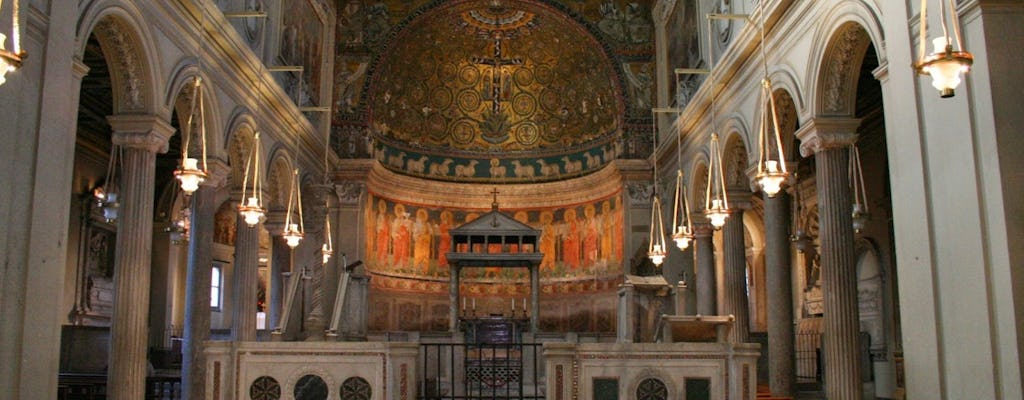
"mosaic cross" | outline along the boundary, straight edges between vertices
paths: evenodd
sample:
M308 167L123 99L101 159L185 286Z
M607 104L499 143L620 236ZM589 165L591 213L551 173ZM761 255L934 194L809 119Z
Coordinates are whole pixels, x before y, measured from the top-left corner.
M492 86L490 95L492 102L492 113L499 114L501 107L502 85L501 70L503 66L522 65L522 59L518 58L503 58L502 53L502 38L500 35L494 38L494 49L492 57L473 57L472 62L476 64L491 67L492 71L491 84Z

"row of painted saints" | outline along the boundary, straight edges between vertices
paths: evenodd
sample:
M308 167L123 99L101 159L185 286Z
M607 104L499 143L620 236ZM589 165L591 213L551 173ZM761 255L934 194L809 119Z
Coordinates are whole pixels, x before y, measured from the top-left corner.
M542 278L559 278L593 276L600 274L620 272L623 253L623 217L621 196L614 196L591 203L559 208L520 210L509 212L515 219L541 231L541 236L536 250L544 254L540 267ZM371 270L402 275L440 278L448 276L448 263L445 253L452 252L450 230L479 217L484 211L446 209L399 203L372 196L366 210L366 258ZM525 272L515 269L486 268L468 273L468 277L489 278L517 277ZM506 251L515 252L522 250L513 245ZM502 251L497 249L488 249L492 252Z

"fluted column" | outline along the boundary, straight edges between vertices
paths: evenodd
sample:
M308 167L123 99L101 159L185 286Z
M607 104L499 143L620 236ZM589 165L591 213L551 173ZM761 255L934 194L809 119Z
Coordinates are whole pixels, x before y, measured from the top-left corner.
M723 257L724 261L723 288L724 292L722 308L722 314L735 316L734 326L730 332L730 340L734 343L745 343L749 341L749 306L747 292L746 249L744 238L743 211L749 203L750 192L741 194L730 192L730 215L727 219L722 229L723 235Z
M166 152L169 138L174 130L167 122L156 116L135 115L107 117L113 131L112 144L123 146L123 162L120 185L121 195L116 244L114 272L114 303L113 316L110 332L110 355L107 380L108 398L114 400L136 400L144 397L147 368L147 341L151 259L152 245L155 162L157 152Z
M767 320L769 371L769 383L771 394L778 397L790 397L794 396L795 375L794 328L791 265L791 247L789 237L791 220L790 207L790 197L784 192L780 192L774 197L764 196L765 251L767 298Z
M185 319L182 368L182 392L184 398L196 399L205 397L205 379L206 373L204 351L205 346L204 342L209 339L211 319L210 303L213 255L214 220L217 207L216 200L217 187L221 184L228 171L228 167L222 163L210 160L210 176L191 197L191 214L188 249L188 260L186 290Z
M860 399L862 395L856 268L851 210L852 203L848 173L849 154L847 147L856 141L859 120L832 118L827 119L817 118L805 125L797 134L802 143L800 152L806 156L813 153L816 164L816 179L819 213L819 232L822 285L824 300L824 374L826 397L830 399Z
M267 327L272 330L277 328L283 311L283 302L284 290L282 273L291 271L290 258L290 250L282 236L284 228L285 211L269 211L264 225L271 237L271 249L269 295L267 311L268 320Z
M251 227L245 222L243 217L239 214L236 218L236 232L233 277L232 327L233 341L256 341L256 323L258 280L258 230L262 229L261 224Z
M695 223L693 227L694 231L694 252L696 259L696 280L697 314L704 315L718 315L717 304L717 293L713 237L713 229L708 223Z

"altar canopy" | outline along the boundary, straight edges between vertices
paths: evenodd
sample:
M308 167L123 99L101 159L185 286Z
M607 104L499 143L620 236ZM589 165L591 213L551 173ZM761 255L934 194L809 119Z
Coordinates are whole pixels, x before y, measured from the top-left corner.
M545 254L538 252L538 242L541 232L506 215L500 211L495 199L491 211L470 222L451 230L452 244L451 248L455 251L445 253L451 268L451 278L449 294L450 300L450 326L452 331L458 330L458 306L460 298L459 282L462 268L470 267L509 268L528 268L530 272L530 314L523 317L529 318L530 332L537 332L539 325L539 294L540 290L538 267ZM475 300L471 312L475 313Z

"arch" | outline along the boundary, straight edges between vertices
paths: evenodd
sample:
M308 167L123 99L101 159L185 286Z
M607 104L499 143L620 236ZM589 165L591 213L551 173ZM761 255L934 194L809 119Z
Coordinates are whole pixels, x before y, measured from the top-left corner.
M77 32L78 48L76 54L80 57L84 56L89 34L95 34L104 52L110 71L114 100L113 115L129 113L158 115L166 113L166 109L162 110L158 109L158 94L163 93L162 84L156 77L164 76L159 71L159 62L154 58L159 56L153 37L138 8L132 3L119 0L100 0L89 5L78 21Z
M185 60L175 68L167 86L168 90L165 96L163 106L179 115L179 133L184 133L186 128L184 119L190 111L188 107L194 92L192 85L196 76L202 76L204 81L204 108L208 156L221 158L225 157L222 141L224 128L221 121L217 98L214 94L214 86L210 83L213 81L200 71L192 60Z
M249 152L254 142L254 136L258 131L254 120L248 112L236 114L228 126L226 141L227 145L225 149L231 173L230 176L232 188L240 188L244 181L244 175ZM251 168L261 168L265 165L252 166ZM261 159L266 160L262 156Z
M809 99L814 115L823 116L853 116L860 64L869 46L874 43L876 49L880 49L879 43L884 43L878 12L862 2L839 2L825 15L824 22L816 32L807 76L814 86ZM880 63L884 63L884 54L878 52Z
M722 153L722 163L726 187L730 190L749 190L750 180L747 175L747 169L749 168L750 160L748 137L749 131L743 120L737 115L727 120L722 131L727 132L720 142Z
M783 151L787 161L796 160L799 155L796 146L795 133L799 125L799 118L800 112L793 96L787 89L783 88L774 87L772 94L774 98L779 119L780 137L782 141Z
M782 90L786 91L793 99L798 118L807 111L807 100L805 94L805 84L797 78L798 74L792 67L787 64L779 64L770 67L769 76L773 90L776 93Z
M273 210L285 210L287 207L287 198L290 187L291 177L293 169L293 163L288 153L282 150L272 153L269 169L267 175L266 187L267 197L266 208Z
M691 169L691 179L687 181L691 183L689 197L691 199L690 204L692 213L702 212L705 208L705 194L707 186L708 160L706 153L699 153L694 159L694 163Z

